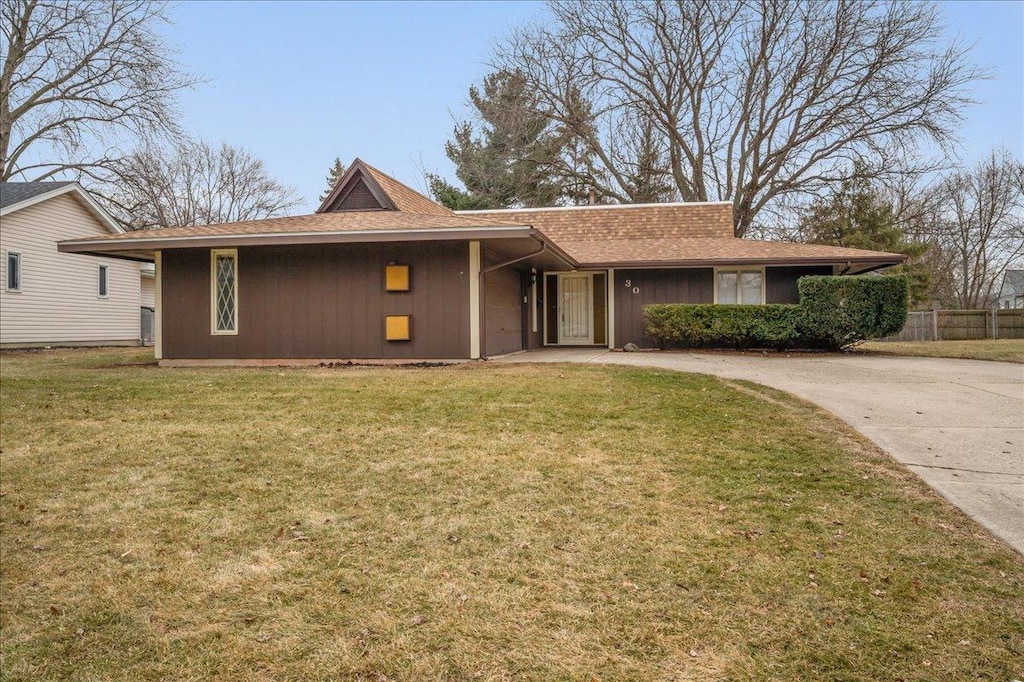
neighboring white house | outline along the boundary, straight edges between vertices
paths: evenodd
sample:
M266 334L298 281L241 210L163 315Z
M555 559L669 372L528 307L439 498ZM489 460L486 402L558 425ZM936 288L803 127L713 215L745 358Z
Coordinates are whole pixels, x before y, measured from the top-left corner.
M57 241L122 232L121 228L80 185L74 182L38 182L34 183L0 183L0 347L7 348L59 345L134 345L140 343L140 267L138 263L119 259L91 257L57 252Z
M140 297L141 315L141 340L146 345L151 345L155 343L155 330L154 326L155 320L155 263L141 263L140 267L141 283Z
M1005 271L1001 286L997 303L997 307L1001 309L1017 309L1024 308L1024 270L1014 269L1010 269Z

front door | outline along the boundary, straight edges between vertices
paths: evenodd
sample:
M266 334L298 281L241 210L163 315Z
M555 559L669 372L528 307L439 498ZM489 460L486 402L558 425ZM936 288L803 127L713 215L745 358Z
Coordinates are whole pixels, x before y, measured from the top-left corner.
M593 320L592 313L593 279L591 274L563 274L558 276L559 302L559 313L558 343L568 345L593 345Z

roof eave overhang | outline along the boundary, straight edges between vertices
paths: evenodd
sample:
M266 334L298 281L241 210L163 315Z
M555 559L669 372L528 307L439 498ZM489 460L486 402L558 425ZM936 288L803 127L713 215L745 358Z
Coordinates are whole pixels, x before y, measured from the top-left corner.
M136 260L152 260L155 252L164 250L190 248L221 248L225 247L361 243L503 239L518 238L533 238L547 241L551 249L571 262L570 258L539 233L528 226L510 226L506 227L428 228L386 230L355 230L332 232L253 234L199 235L172 237L161 237L156 230L153 237L124 239L81 239L58 242L58 252L129 258Z
M531 237L546 246L547 251L555 256L572 269L576 269L580 266L579 262L560 247L552 240L539 230L535 229L531 229Z
M899 264L905 261L907 257L863 258L805 257L803 258L725 258L703 259L649 260L612 261L593 262L589 261L580 261L580 268L595 269L617 268L626 269L687 268L705 267L758 266L776 267L827 265L850 267L860 273Z

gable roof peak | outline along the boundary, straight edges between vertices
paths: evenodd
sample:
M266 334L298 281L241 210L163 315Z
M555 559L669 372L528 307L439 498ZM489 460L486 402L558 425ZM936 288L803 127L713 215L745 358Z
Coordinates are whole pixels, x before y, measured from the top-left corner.
M112 233L121 233L125 231L123 226L114 218L76 181L39 181L35 182L0 182L0 216L5 216L65 194L73 196L105 227Z
M415 190L367 163L357 156L332 191L321 204L316 213L355 210L386 210L433 215L453 215L452 211L442 206Z

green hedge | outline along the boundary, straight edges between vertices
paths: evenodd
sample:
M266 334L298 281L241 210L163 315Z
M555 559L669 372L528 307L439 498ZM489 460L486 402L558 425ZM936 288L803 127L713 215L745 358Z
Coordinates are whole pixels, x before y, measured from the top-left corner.
M741 349L754 347L783 349L792 347L799 337L802 312L798 305L724 305L657 304L645 306L645 330L659 348L685 347L690 348L724 347Z
M901 330L907 318L908 286L904 276L841 277L833 276L806 276L799 280L800 303L796 305L756 305L661 304L645 306L645 330L659 348L695 348L718 347L726 348L821 349L837 350L866 340L890 335Z
M801 306L804 312L804 335L817 341L828 348L837 349L865 341L898 333L906 323L908 306L908 280L903 276L844 277L806 276L798 280Z

